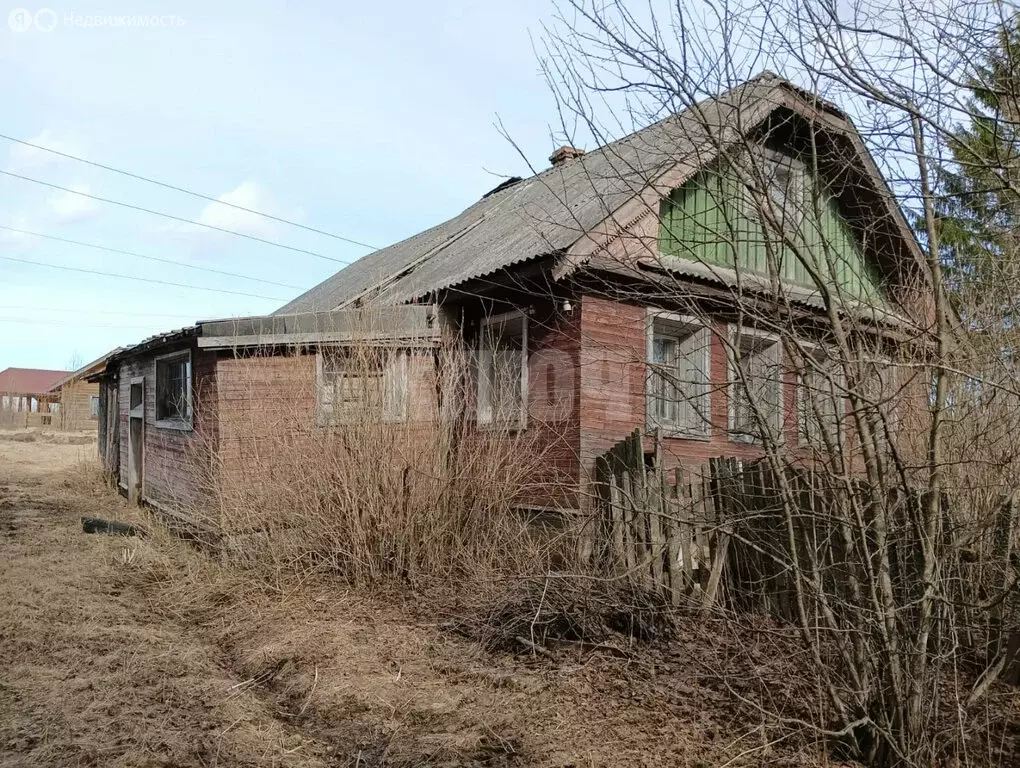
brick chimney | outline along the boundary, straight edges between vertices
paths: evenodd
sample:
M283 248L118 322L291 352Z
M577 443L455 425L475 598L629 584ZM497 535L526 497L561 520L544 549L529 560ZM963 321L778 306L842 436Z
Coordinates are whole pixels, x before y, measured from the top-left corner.
M556 150L550 155L549 160L554 167L559 166L571 160L579 157L584 154L584 150L573 147L574 146L565 145Z

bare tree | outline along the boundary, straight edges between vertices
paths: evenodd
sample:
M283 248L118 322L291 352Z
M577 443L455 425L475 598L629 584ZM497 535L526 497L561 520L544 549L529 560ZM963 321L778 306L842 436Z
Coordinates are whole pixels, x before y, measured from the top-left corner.
M809 725L873 765L993 762L998 731L976 712L1010 664L1017 635L1014 490L1020 465L1012 325L989 295L1016 296L1007 271L990 271L964 291L946 274L947 252L940 240L939 173L952 159L947 149L961 120L974 112L967 93L976 81L1016 104L1012 86L983 81L982 63L996 49L1015 12L1004 4L857 1L847 4L790 0L713 4L680 2L661 8L572 0L546 30L541 60L560 109L563 138L600 144L661 119L658 131L604 149L620 187L644 196L646 211L605 209L617 235L584 264L586 282L610 298L696 317L727 355L730 438L754 444L774 481L774 505L730 522L732 535L768 558L791 586L793 609L788 619L812 662L806 673L822 693L823 705ZM698 390L665 341L648 363L662 399L682 400ZM808 467L828 499L824 509L805 510L794 469ZM760 537L753 518L764 518L779 535ZM784 402L787 383L797 390L795 402ZM1006 125L1018 111L1004 110L998 119Z

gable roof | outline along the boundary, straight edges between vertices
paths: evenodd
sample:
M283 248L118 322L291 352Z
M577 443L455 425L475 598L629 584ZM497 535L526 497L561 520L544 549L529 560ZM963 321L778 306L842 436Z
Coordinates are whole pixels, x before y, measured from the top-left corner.
M10 367L0 372L0 393L15 395L45 395L58 382L71 372L59 370L31 369Z
M652 182L668 179L670 186L676 187L718 156L721 147L749 133L781 106L816 110L838 130L850 131L856 149L898 229L916 247L912 233L859 136L841 111L768 71L724 93L605 146L515 183L505 182L454 218L398 243L366 255L279 309L276 314L335 310L359 299L376 304L405 303L540 256L564 256L553 275L559 279L582 264L619 232L625 221L615 221L617 214L631 204L627 218L633 218L635 201L650 211L649 200L640 201L642 193L664 194L669 189L654 189Z
M82 379L88 380L89 377L104 370L109 359L121 351L123 347L116 347L95 360L68 374L55 382L51 387L51 391L59 389L72 382Z

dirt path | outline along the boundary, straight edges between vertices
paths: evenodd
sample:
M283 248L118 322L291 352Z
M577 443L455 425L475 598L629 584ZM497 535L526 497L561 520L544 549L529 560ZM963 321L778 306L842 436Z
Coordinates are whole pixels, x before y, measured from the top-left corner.
M82 462L93 446L10 441L0 432L0 766L494 766L718 765L747 751L734 765L818 765L813 755L763 746L772 738L762 725L735 716L726 693L694 672L705 665L680 642L674 650L638 660L597 653L548 659L488 654L434 622L411 619L412 611L348 593L335 585L286 590L256 589L245 577L166 537L124 538L81 533L82 514L145 523L138 513L102 486ZM703 644L719 663L726 652Z

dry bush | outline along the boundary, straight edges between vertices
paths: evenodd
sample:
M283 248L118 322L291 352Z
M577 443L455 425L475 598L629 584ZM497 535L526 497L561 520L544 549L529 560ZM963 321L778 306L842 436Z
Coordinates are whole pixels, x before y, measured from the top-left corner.
M488 650L517 652L543 650L566 642L615 649L614 637L649 642L670 640L675 634L675 609L664 595L617 581L591 578L575 575L554 577L517 582L496 590L462 610L454 626L463 634L482 643Z
M464 421L450 402L464 403L465 361L457 355L435 350L412 354L366 347L345 350L345 390L335 389L335 413L324 415L316 404L314 356L297 353L287 356L250 355L232 360L231 396L262 408L218 413L219 435L202 435L202 447L192 456L208 500L206 509L192 512L219 530L229 562L277 576L318 570L339 575L352 584L411 583L543 573L554 559L570 558L569 530L534 529L521 511L529 506L545 461L545 451L528 432L502 427L480 431ZM407 402L400 419L392 417L378 361L381 354L406 355ZM359 401L355 409L341 401L346 396Z

